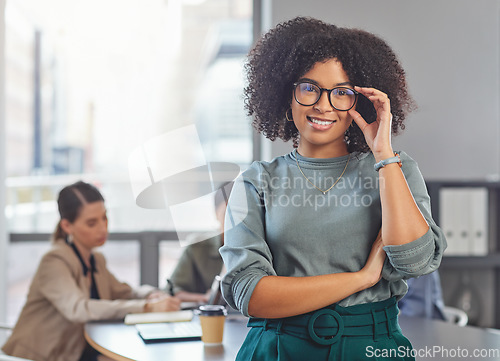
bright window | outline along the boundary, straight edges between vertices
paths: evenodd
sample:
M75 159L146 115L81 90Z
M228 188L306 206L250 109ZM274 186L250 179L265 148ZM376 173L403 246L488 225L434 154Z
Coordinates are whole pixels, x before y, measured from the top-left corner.
M130 154L152 138L187 125L195 124L207 161L232 162L243 167L250 163L252 155L252 133L250 123L243 110L242 90L244 85L243 62L252 42L252 0L246 0L92 0L84 1L52 0L8 0L6 10L6 96L8 203L6 211L10 233L52 233L58 219L55 197L62 187L80 179L96 184L105 196L111 232L134 232L172 229L168 211L142 209L136 205L130 182L128 164ZM10 250L10 261L22 269L24 261L35 266L48 244L48 243L16 243ZM112 269L125 264L133 273L119 272L118 278L136 285L139 279L138 248L127 244L132 250L128 259L110 259ZM9 297L25 294L34 268L23 277L10 275ZM8 319L15 319L19 310L19 298L15 306L9 302ZM171 257L167 256L165 272L173 268ZM31 257L16 257L19 252Z

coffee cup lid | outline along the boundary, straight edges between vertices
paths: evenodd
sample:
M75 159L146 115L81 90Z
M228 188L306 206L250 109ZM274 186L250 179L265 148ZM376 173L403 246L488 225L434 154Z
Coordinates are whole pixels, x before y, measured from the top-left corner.
M201 305L203 306L199 306L199 308L194 312L198 315L205 316L222 316L220 315L226 316L227 312L226 308L222 305Z

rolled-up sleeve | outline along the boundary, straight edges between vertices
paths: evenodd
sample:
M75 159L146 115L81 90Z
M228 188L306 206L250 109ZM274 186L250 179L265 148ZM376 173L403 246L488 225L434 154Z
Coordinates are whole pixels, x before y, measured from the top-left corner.
M384 247L390 263L393 267L395 272L399 273L404 278L410 278L430 273L436 270L440 265L443 253L447 245L445 237L442 231L435 223L432 217L430 205L430 200L425 183L416 162L404 152L400 152L400 156L403 164L402 169L409 187L418 206L429 226L428 231L421 237L411 242L401 245L390 245Z
M262 180L265 175L258 163L253 163L235 182L230 196L225 218L224 246L219 250L228 271L222 281L222 292L225 299L231 307L237 309L246 316L248 316L248 305L253 291L262 277L276 274L272 264L272 255L265 239L265 210L262 189Z

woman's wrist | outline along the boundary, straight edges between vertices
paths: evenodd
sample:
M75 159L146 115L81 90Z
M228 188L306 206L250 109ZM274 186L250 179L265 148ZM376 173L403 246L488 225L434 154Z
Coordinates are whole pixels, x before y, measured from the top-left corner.
M378 275L363 268L359 272L354 272L358 275L359 279L359 283L361 286L360 292L362 290L368 289L378 283L381 277L380 273Z
M392 148L377 152L373 152L373 154L375 158L376 163L377 163L385 159L393 157L395 153L394 152L392 149Z

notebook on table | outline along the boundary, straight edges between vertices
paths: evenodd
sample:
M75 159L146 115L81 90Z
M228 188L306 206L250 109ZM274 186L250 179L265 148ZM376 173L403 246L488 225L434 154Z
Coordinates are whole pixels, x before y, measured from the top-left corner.
M200 324L196 322L172 322L170 323L135 324L135 326L140 336L145 343L176 341L180 341L201 340L202 333Z

